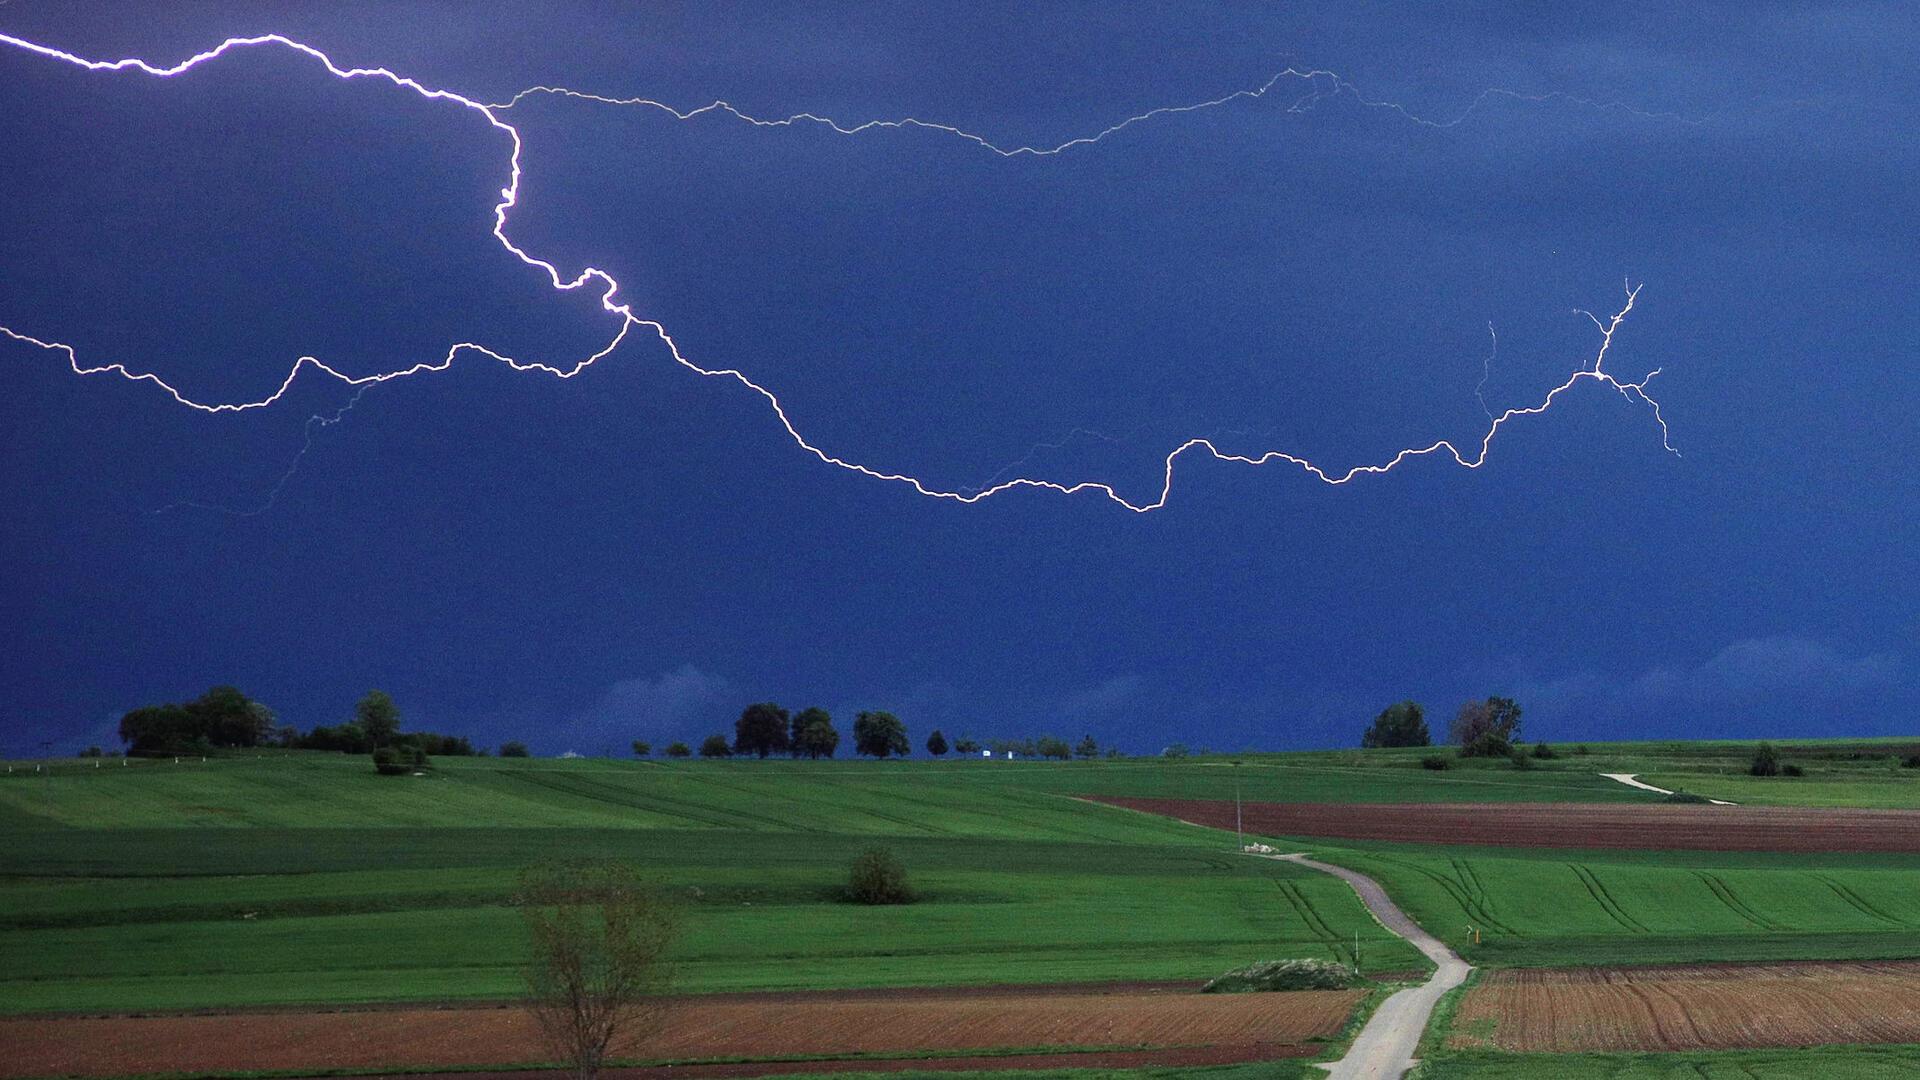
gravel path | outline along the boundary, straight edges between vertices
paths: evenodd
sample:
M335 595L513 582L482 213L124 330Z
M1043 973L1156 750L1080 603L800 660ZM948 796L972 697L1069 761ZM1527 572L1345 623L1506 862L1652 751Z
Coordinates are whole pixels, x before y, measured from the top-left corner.
M1669 795L1675 794L1675 792L1646 783L1637 779L1638 774L1618 773L1599 773L1603 777L1636 788L1652 792ZM1716 799L1709 799L1708 802L1714 805L1729 806L1738 804Z
M1436 971L1424 985L1395 992L1372 1014L1342 1060L1321 1067L1328 1069L1330 1080L1397 1080L1415 1065L1413 1056L1433 1010L1442 995L1463 983L1472 968L1439 940L1426 932L1397 906L1375 880L1355 871L1311 859L1302 854L1264 856L1292 862L1342 878L1352 886L1366 907L1385 928L1410 942L1436 964Z

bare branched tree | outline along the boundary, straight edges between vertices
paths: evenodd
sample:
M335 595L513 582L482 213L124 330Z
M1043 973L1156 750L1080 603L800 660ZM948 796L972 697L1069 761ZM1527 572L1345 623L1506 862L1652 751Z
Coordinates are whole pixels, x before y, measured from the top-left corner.
M529 1007L552 1051L582 1080L592 1080L608 1060L623 1053L664 1026L666 1004L662 996L672 975L665 955L678 923L672 903L641 880L631 865L616 861L571 860L544 863L523 871L515 902L527 921L531 950L526 975L530 996Z

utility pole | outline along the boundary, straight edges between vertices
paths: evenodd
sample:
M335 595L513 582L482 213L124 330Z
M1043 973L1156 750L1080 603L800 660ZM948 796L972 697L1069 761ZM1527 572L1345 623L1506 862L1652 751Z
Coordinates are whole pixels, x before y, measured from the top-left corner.
M1241 850L1245 850L1245 846L1242 819L1240 781L1236 771L1235 776L1236 831L1237 840Z

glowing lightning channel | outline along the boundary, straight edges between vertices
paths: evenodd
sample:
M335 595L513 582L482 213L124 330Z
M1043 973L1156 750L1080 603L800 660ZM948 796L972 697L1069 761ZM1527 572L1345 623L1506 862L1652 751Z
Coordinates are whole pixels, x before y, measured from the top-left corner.
M100 62L0 32L0 43L93 71L135 70L159 78L173 78L239 48L273 45L306 55L341 80L378 79L436 101L446 101L475 112L510 141L509 178L494 209L492 235L513 257L545 274L554 289L567 292L598 284L602 309L621 318L620 328L604 347L566 367L515 359L474 342L457 342L440 359L376 374L351 376L310 355L299 356L276 391L254 402L210 403L193 400L153 372L136 372L120 362L83 367L73 347L0 327L0 336L64 355L76 375L116 374L129 381L152 383L183 406L209 413L239 412L271 406L282 398L307 367L357 389L448 367L463 353L476 352L519 371L571 378L613 352L636 326L656 336L677 364L702 377L729 379L764 398L793 443L822 462L878 480L906 485L922 496L972 504L1009 490L1031 488L1071 495L1092 491L1137 514L1161 509L1170 499L1175 461L1197 450L1218 460L1253 465L1287 462L1328 485L1343 485L1360 476L1387 472L1409 459L1445 452L1460 466L1476 470L1486 461L1493 438L1509 420L1546 412L1557 398L1584 380L1594 380L1651 406L1667 450L1673 451L1659 406L1644 388L1660 369L1627 383L1603 370L1616 330L1633 307L1641 285L1629 284L1624 306L1607 320L1582 311L1601 331L1601 342L1592 366L1576 371L1534 406L1508 409L1492 419L1471 457L1448 440L1402 450L1383 463L1330 471L1304 458L1276 450L1253 456L1223 452L1207 438L1188 439L1165 456L1161 491L1151 502L1130 502L1109 484L1095 481L1068 483L1025 477L1007 479L976 490L943 490L907 474L881 470L839 457L809 442L791 420L777 395L735 368L705 368L687 358L662 323L637 316L628 304L616 300L620 284L605 271L590 266L568 279L554 264L529 254L505 235L509 212L517 205L522 174L520 132L497 115L532 92L594 97L565 89L533 88L504 103L484 103L449 90L433 88L384 68L343 68L319 49L278 34L232 38L166 68L135 58ZM759 121L720 102L683 114L650 100L593 98L607 103L652 105L684 118L719 109L759 126L784 126L800 121L821 122L846 135L877 127L926 127L973 141L1004 156L1053 154L1100 140L1124 128L1155 117L1214 107L1234 100L1261 97L1287 76L1306 79L1312 92L1290 107L1299 112L1334 94L1351 93L1364 105L1394 110L1412 122L1431 127L1452 127L1494 95L1526 100L1575 99L1559 93L1532 97L1502 90L1484 91L1463 113L1448 121L1423 120L1395 103L1366 100L1331 72L1286 70L1262 86L1193 105L1164 107L1128 118L1097 133L1044 149L1021 147L1005 149L961 129L914 120L873 121L850 129L808 113L780 121ZM1596 104L1599 108L1628 108L1616 103ZM1323 91L1315 80L1331 80Z

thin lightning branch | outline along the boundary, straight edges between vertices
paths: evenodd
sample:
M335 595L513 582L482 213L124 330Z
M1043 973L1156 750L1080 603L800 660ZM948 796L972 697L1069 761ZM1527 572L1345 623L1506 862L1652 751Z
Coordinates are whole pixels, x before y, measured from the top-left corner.
M1488 327L1489 334L1492 341L1492 346L1488 355L1483 362L1483 376L1475 389L1475 395L1490 421L1494 417L1486 402L1483 391L1487 382L1490 378L1491 366L1497 356L1498 339L1493 323L1489 320Z
M544 84L522 90L505 102L489 103L488 109L511 110L530 95L556 96L613 106L652 108L685 122L710 113L724 114L755 127L792 127L816 124L848 137L877 129L922 129L965 140L1002 157L1047 157L1099 142L1123 130L1157 118L1213 109L1239 101L1263 99L1286 79L1303 81L1307 92L1288 106L1287 113L1306 113L1324 101L1346 95L1365 108L1387 110L1416 125L1445 131L1464 123L1491 100L1502 99L1534 104L1561 102L1601 111L1621 111L1638 118L1698 125L1706 121L1669 112L1649 112L1618 101L1596 101L1561 92L1534 95L1498 88L1483 89L1467 106L1451 118L1440 120L1425 118L1392 101L1370 99L1337 73L1325 69L1302 70L1288 67L1260 85L1201 102L1158 107L1122 119L1093 134L1072 138L1051 146L1001 146L986 137L952 125L913 118L868 121L849 126L831 118L805 111L774 119L756 117L721 99L686 111L646 97L612 97Z
M1400 451L1386 462L1330 471L1306 459L1276 450L1255 456L1225 453L1206 438L1189 439L1165 456L1162 488L1154 500L1136 504L1102 481L1067 483L1024 477L1011 478L974 491L944 490L910 475L873 468L830 453L806 440L777 396L736 368L706 368L687 358L663 324L635 315L630 305L616 300L620 285L608 272L589 266L569 279L552 263L529 254L505 235L510 211L517 205L522 174L520 132L497 115L515 102L487 104L448 90L431 88L384 68L342 68L321 50L278 34L233 38L166 68L135 58L112 61L94 60L2 33L0 43L93 71L137 71L159 78L173 78L239 48L272 45L295 51L316 61L338 79L380 79L431 100L448 102L477 114L510 142L508 181L494 207L492 235L513 257L543 273L558 292L598 286L600 306L622 322L606 346L567 367L517 360L474 342L455 343L441 358L382 373L354 377L312 356L299 356L276 391L255 401L210 403L193 400L153 372L137 372L120 363L84 367L72 346L0 327L1 336L63 355L78 375L116 374L130 381L152 383L184 407L215 414L264 408L280 401L303 370L310 368L347 385L361 389L396 379L448 368L462 353L478 353L519 371L571 378L616 350L635 327L655 335L678 365L704 378L731 379L764 399L794 444L824 463L882 481L905 484L921 495L970 505L1006 491L1029 488L1066 494L1096 493L1137 514L1165 507L1171 494L1175 461L1197 450L1218 460L1256 466L1282 460L1329 485L1345 484L1360 476L1387 472L1409 459L1445 452L1460 466L1476 470L1486 461L1493 438L1510 419L1544 413L1559 396L1584 380L1598 381L1651 406L1668 450L1667 425L1645 387L1659 368L1635 382L1622 382L1602 369L1616 330L1635 304L1640 285L1628 285L1625 305L1607 321L1586 312L1603 336L1592 367L1576 371L1534 407L1509 409L1493 419L1471 457L1447 440ZM1506 91L1485 91L1458 117L1442 122L1423 119L1394 104L1367 100L1331 73L1287 70L1262 86L1203 103L1157 109L1046 150L1024 147L1007 150L960 129L913 120L872 122L849 129L806 113L785 121L759 121L718 102L681 118L720 108L759 126L782 126L799 119L824 123L847 135L875 127L927 127L967 139L1006 156L1051 154L1097 141L1128 126L1158 116L1210 108L1237 99L1262 97L1285 76L1307 79L1311 92L1290 107L1302 112L1328 97L1349 92L1364 105L1392 109L1414 123L1432 127L1456 126L1485 100L1497 95L1532 101L1572 98L1557 93L1533 98ZM571 91L542 89L522 93L546 92L588 97ZM658 103L601 99L618 104Z
M256 517L273 508L281 494L299 470L303 460L312 449L316 434L320 431L341 423L354 408L371 386L363 385L356 389L345 405L329 414L317 413L309 417L304 427L304 439L301 447L258 505L243 509L226 505L184 501L169 504L151 511L155 516L179 509L195 509L221 513L236 517Z

